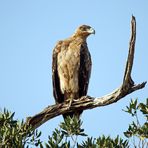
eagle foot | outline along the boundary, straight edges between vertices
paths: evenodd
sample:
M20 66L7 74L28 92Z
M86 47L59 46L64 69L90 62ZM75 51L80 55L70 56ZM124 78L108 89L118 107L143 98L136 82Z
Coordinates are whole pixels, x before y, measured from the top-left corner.
M73 101L72 99L71 99L68 105L67 109L70 109L71 105Z

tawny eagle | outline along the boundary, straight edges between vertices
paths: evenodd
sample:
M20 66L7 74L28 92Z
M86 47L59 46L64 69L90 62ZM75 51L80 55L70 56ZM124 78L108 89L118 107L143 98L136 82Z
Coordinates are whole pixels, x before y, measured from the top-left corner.
M61 103L65 101L69 102L69 105L71 105L72 101L77 99L81 97L81 96L85 96L87 93L90 75L91 73L91 65L92 65L90 53L88 49L86 40L89 35L91 34L95 34L95 30L91 27L86 25L81 25L72 36L64 40L59 41L56 45L53 51L52 70L53 91L54 96L56 103ZM83 111L77 111L76 109L76 111L68 113L63 114L64 119L68 116L73 117L74 115L78 117L79 117L82 112Z

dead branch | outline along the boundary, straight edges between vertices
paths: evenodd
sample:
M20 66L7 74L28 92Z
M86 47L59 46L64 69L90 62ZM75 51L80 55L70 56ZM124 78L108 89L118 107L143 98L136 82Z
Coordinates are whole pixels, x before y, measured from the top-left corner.
M111 93L105 96L98 98L96 98L88 96L84 96L82 97L78 100L73 102L70 108L68 109L67 105L64 101L64 103L52 105L47 107L41 112L31 117L28 117L26 121L27 126L28 125L32 125L34 129L38 127L43 124L50 119L54 118L54 117L58 116L67 112L71 112L75 110L84 110L91 109L97 107L105 106L116 102L124 97L129 94L140 89L144 88L146 84L146 82L141 83L136 85L132 79L131 76L132 68L133 64L135 47L136 35L136 21L134 16L132 16L131 25L131 36L129 46L129 51L127 60L126 65L123 81L123 84L118 88Z

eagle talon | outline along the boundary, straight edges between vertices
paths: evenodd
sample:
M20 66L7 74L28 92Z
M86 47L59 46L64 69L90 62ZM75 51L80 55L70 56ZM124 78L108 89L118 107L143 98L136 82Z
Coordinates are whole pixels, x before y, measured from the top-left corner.
M81 99L73 99L73 101L77 101Z
M72 101L71 99L68 105L68 109L70 109L73 99Z
M70 109L69 104L66 108L66 110L69 110Z

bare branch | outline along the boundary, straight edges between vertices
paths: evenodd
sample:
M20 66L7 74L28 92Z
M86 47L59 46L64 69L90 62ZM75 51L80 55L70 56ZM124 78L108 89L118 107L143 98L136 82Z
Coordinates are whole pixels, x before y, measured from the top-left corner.
M134 84L134 82L131 77L132 68L133 64L135 47L136 35L136 21L134 16L132 16L131 25L131 37L129 47L129 51L127 60L126 65L125 72L123 80L123 84L118 88L111 93L105 96L97 98L92 97L88 96L84 96L79 99L76 101L72 102L72 104L70 108L68 108L68 106L66 102L49 106L46 108L41 112L32 117L28 117L25 124L32 125L34 129L38 127L43 124L50 119L54 118L54 117L58 116L67 112L71 112L77 110L84 110L91 109L97 107L105 106L116 102L124 97L129 94L140 89L144 88L146 84L146 82L144 82L140 84Z
M126 65L124 77L123 81L123 85L121 86L126 87L128 83L129 86L130 85L134 85L134 83L131 77L132 68L133 64L134 56L135 49L136 33L136 21L134 16L132 16L131 25L131 37L129 45L129 51Z

